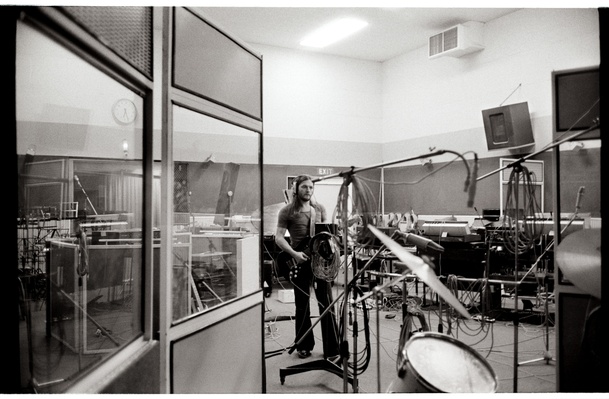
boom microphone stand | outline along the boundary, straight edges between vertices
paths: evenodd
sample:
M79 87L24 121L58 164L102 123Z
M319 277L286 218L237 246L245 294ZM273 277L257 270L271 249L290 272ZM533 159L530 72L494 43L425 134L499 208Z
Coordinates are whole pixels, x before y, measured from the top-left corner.
M77 175L75 173L74 178L78 184L81 190L85 196L87 201L91 207L96 216L98 213L92 203L88 195L84 189Z
M314 179L313 183L331 178L340 177L344 178L344 185L348 187L351 183L351 177L357 173L415 160L437 156L447 153L453 153L463 158L465 164L468 169L468 180L469 178L469 167L462 156L454 151L446 150L439 150L434 152L409 158L391 161L366 167L358 168L352 167L348 170L328 175ZM343 389L346 394L348 391L348 383L349 377L347 368L348 364L348 358L349 350L348 343L346 339L346 333L348 322L347 302L348 294L348 287L349 283L347 273L345 273L344 292L345 301L343 307L343 324L344 324L342 340L340 344L340 351L343 362ZM347 239L346 234L348 230L348 219L347 215L348 203L348 197L346 194L343 199L342 216L343 230L345 235L343 239L344 252L346 261L348 251Z

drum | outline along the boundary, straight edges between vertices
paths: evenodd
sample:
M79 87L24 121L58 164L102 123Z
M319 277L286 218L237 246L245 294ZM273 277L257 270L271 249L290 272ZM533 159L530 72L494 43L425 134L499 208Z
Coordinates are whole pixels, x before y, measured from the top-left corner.
M496 375L486 360L478 353L460 341L444 334L432 332L415 333L407 342L402 350L403 361L398 371L398 377L393 380L388 389L388 393L496 393L498 382Z

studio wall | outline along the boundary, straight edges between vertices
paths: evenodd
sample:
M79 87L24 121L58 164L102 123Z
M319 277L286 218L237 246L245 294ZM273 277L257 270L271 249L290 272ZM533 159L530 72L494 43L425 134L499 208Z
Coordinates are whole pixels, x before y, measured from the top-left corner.
M398 212L403 213L412 209L418 214L457 215L470 215L477 216L484 209L499 209L501 204L500 193L500 174L498 173L478 181L474 201L474 207L467 207L468 193L464 190L467 173L461 161L457 161L444 168L445 163L434 163L424 166L412 165L386 169L384 173L385 181L385 212ZM586 171L595 170L600 171L600 148L592 148L578 151L561 151L561 182L560 193L563 206L562 212L569 213L574 211L579 187L585 186L585 194L582 199L580 213L588 213L593 217L600 217L601 208L600 197L600 176ZM552 159L552 152L546 152L530 159L544 162L544 202L539 204L546 213L551 213L553 208ZM483 176L495 171L501 167L500 162L501 157L480 159L478 176ZM415 181L434 171L439 171L414 186L402 183Z
M552 141L552 96L551 71L598 65L600 61L599 18L597 9L543 9L525 8L484 24L483 33L484 50L460 58L444 57L429 60L424 47L383 63L383 160L402 157L409 152L419 153L431 146L459 151L475 151L482 158L511 154L508 150L487 150L481 110L521 102L528 103L536 146L527 149L528 153L539 150Z
M591 8L538 9L526 8L484 24L484 50L460 58L444 57L428 60L426 46L381 63L310 53L252 44L265 57L265 69L263 78L265 127L264 135L265 165L346 165L365 166L429 152L429 147L443 148L461 152L474 150L482 158L514 155L507 150L487 151L481 111L505 103L528 102L536 145L531 151L539 150L552 139L551 108L551 72L555 70L595 65L600 63L598 10ZM451 158L447 157L437 160L444 162Z
M431 60L427 58L427 46L380 63L324 55L306 54L297 51L252 44L265 58L264 92L265 96L264 113L265 205L281 199L274 181L282 181L289 172L302 171L316 175L318 166L332 166L338 170L352 166L361 167L408 158L442 149L464 153L470 161L475 151L480 159L480 175L499 168L499 158L517 158L540 150L552 141L552 71L600 64L600 46L598 12L595 8L525 8L484 24L484 50L460 58L442 57ZM456 163L431 179L416 186L385 186L385 212L399 212L411 207L421 213L458 214L475 215L475 209L466 207L467 195L463 190L465 170ZM519 150L487 150L481 110L525 101L529 104L535 145ZM584 212L600 213L600 144L586 142L586 153L566 152L566 156L579 166L560 170L565 183L561 187L562 202L569 205L574 198L582 175L587 175L586 190L589 194ZM478 210L500 206L498 175L479 182L475 204ZM385 169L385 181L408 181L427 172L418 160ZM552 211L552 158L549 150L534 159L545 160L546 176L544 210ZM432 159L435 169L452 160L453 156L449 154ZM354 130L353 121L359 118L361 126ZM331 83L327 80L321 76L336 78ZM442 187L442 193L437 194L437 187ZM320 114L320 105L327 106Z

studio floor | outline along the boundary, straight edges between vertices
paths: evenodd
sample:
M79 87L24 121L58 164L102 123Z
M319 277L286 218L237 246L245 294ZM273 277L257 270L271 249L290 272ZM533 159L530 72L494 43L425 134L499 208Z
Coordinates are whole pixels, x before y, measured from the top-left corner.
M429 391L434 392L443 390L439 386L425 387L421 380L451 380L452 392L471 392L470 381L458 378L464 368L479 367L473 384L497 393L556 393L556 387L555 334L553 319L553 304L548 306L548 318L545 317L545 309L537 303L532 309L519 307L517 327L514 322L514 302L512 298L502 298L501 308L492 312L492 317L481 315L475 305L476 297L470 292L457 294L472 316L469 321L445 309L429 291L423 296L420 283L412 282L405 287L408 297L416 297L429 331L429 336L450 349L428 361L433 364L425 364L409 376L420 374L419 378L398 377L397 358L404 345L402 322L403 285L390 286L383 291L382 305L377 310L376 303L371 297L353 305L354 301L348 306L353 312L349 320L358 320L357 335L349 326L345 339L349 347L351 360L361 365L355 373L344 374L341 366L338 372L328 371L323 360L320 325L315 323L320 313L313 293L311 300L313 328L316 344L311 357L301 360L295 350L291 350L294 340L294 303L289 301L291 284L281 279L274 282L270 296L266 298L265 311L266 392L271 394L326 393L373 393ZM344 285L334 282L333 292L337 308L343 307ZM289 374L290 367L303 366L306 370ZM443 335L453 338L433 338L440 329ZM496 384L489 385L488 378L496 380ZM333 365L329 369L337 371Z

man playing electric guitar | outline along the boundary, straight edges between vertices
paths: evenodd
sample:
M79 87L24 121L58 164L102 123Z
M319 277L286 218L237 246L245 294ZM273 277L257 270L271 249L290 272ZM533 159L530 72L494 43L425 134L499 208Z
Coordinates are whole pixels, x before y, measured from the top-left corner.
M310 311L310 290L313 285L319 308L320 316L333 301L331 287L329 282L314 277L307 245L314 234L315 223L322 223L326 221L326 211L323 205L312 201L314 185L310 176L300 174L293 183L291 202L279 211L275 240L276 244L283 252L278 258L291 257L296 267L291 270L290 279L294 286L295 306L295 335L296 349L300 358L310 357L315 343L312 332L303 336L312 327ZM339 355L338 332L335 314L332 309L320 320L322 333L324 358L335 360ZM285 239L286 231L290 236L290 243Z
M306 262L298 263L292 256L289 252L283 251L277 255L276 262L279 276L280 276L290 281L297 277L303 264L306 264ZM310 252L308 246L308 240L304 239L300 244L298 248L292 248L297 252L301 252L310 258Z

